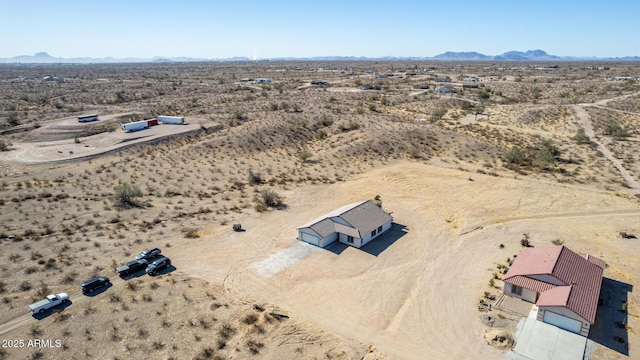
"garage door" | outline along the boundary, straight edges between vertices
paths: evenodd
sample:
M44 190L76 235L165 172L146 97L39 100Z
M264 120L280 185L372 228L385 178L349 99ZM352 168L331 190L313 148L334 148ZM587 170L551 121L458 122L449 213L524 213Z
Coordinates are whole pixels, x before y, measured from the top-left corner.
M558 327L562 329L576 333L580 333L581 328L582 324L581 322L549 311L545 311L544 322Z
M318 237L307 233L301 232L300 233L299 232L301 240L317 246L319 246L319 239Z

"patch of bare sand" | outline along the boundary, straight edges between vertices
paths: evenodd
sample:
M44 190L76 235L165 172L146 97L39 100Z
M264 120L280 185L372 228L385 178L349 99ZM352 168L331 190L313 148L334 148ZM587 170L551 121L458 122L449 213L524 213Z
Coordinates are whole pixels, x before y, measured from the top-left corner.
M351 181L329 185L303 186L285 193L289 209L237 218L248 231L239 234L213 225L199 247L174 249L176 261L183 263L181 270L215 283L220 283L228 293L248 294L291 310L292 315L305 318L340 336L370 344L394 358L423 359L427 353L434 358L497 358L502 353L483 341L484 326L480 320L476 305L491 276L491 268L521 250L519 240L523 232L529 232L535 246L551 245L552 240L560 238L575 250L600 255L611 264L612 277L623 277L633 283L640 268L635 262L629 269L617 255L638 253L637 247L610 239L618 228L636 226L640 205L625 198L563 186L474 174L474 182L468 180L468 173L416 163L401 162L354 177ZM250 264L262 261L296 243L296 227L343 204L372 197L381 194L384 208L391 211L397 224L393 235L378 239L374 247L362 250L337 246L311 255L268 278L259 275ZM462 228L482 221L489 222L483 228L466 235L459 235ZM606 215L621 210L629 210L626 214ZM509 217L520 217L510 223ZM545 214L555 215L546 220Z
M0 161L5 161L15 163L33 164L63 161L100 155L130 145L149 141L171 135L196 131L200 128L200 124L189 124L185 125L166 125L154 126L137 132L124 132L119 129L111 133L102 133L82 138L80 144L71 139L42 142L17 142L13 144L13 150L0 153Z

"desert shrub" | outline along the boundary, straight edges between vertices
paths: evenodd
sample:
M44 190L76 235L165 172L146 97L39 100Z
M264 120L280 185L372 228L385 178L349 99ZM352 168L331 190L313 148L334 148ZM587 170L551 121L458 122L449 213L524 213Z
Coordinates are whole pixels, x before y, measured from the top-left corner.
M327 117L328 116L323 116L323 117L320 122L322 126L327 127L332 125L333 124L333 120Z
M552 244L555 245L563 245L564 241L560 239L556 239L552 241Z
M321 129L316 132L316 136L319 140L323 140L323 139L327 138L328 135L326 131L322 129Z
M431 115L431 119L434 120L438 120L442 119L447 112L447 109L441 108L434 110Z
M577 132L573 139L575 141L579 144L591 144L591 140L590 139L586 134L584 129L580 128Z
M215 354L215 350L214 349L210 347L206 347L200 352L199 356L196 357L196 359L208 359L212 358Z
M13 111L11 112L10 112L7 118L7 123L12 127L20 125L20 121L19 121L17 112Z
M349 124L344 124L344 123L340 125L339 129L344 132L354 130L356 130L360 128L360 125L357 123L353 121L350 121Z
M201 235L198 229L194 228L184 228L182 231L185 237L193 239L194 238L200 238L201 236Z
M9 151L12 144L10 142L0 139L0 151Z
M258 201L263 205L267 207L273 207L271 208L279 207L284 205L283 198L276 192L272 190L263 190L259 192Z
M252 314L249 314L243 318L242 322L248 325L250 325L255 323L258 321L258 317L256 314L250 313Z
M142 197L142 191L135 185L127 183L123 183L116 186L115 189L114 194L111 199L115 206L122 208L136 207L141 205L135 200L138 197Z
M605 132L604 130L605 135L608 135L613 137L619 140L630 136L629 132L621 126L617 124L608 124L605 128Z
M483 100L487 100L491 97L491 93L485 90L479 90L477 94L479 98Z
M306 148L303 148L299 151L298 156L302 163L306 163L313 155L313 153Z
M556 160L556 157L560 155L560 150L555 146L551 140L546 139L541 142L535 155L535 162L538 166L542 167L546 167L555 164Z
M503 157L506 162L517 164L522 164L526 161L526 156L522 150L517 147L514 146L508 150L504 153Z
M520 241L521 245L524 247L530 247L532 246L530 242L530 238L529 233L525 233L524 232L523 237Z
M233 118L236 120L243 121L247 119L246 115L240 111L239 110L235 110L233 114Z
M27 291L31 289L32 289L32 284L27 281L23 281L20 285L20 289L23 291Z
M219 334L223 339L227 340L231 338L236 332L236 329L232 327L232 326L228 324L223 324L219 330Z
M264 347L264 343L253 340L248 340L246 343L247 347L248 347L250 352L254 355L255 355L259 354L260 350L260 349Z
M252 172L254 171L250 169L249 168L248 179L250 185L254 185L263 184L265 181L264 177L259 173Z

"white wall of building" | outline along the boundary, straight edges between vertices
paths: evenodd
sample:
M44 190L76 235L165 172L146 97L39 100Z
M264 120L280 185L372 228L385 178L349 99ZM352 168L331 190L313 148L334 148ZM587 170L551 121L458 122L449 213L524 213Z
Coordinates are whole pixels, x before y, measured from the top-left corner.
M506 282L504 284L504 291L503 289L504 294L514 297L519 298L528 302L535 303L537 300L537 292L534 291L529 289L525 288L522 289L522 294L520 295L517 294L512 292L512 287L513 285Z

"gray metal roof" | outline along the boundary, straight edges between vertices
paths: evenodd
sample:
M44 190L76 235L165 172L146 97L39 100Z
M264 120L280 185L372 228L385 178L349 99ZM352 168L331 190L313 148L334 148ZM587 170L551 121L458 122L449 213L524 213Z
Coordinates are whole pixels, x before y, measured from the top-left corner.
M326 218L308 227L310 228L323 238L335 232L334 222L329 218Z
M363 237L370 232L387 222L392 220L392 217L386 212L370 201L366 201L360 205L349 210L342 214L340 217L346 221L359 231L362 236Z
M308 223L299 228L310 228L323 238L335 232L339 232L353 237L362 238L375 229L392 220L392 216L368 200L366 201L346 205ZM351 227L335 222L330 218L339 217L351 225Z

